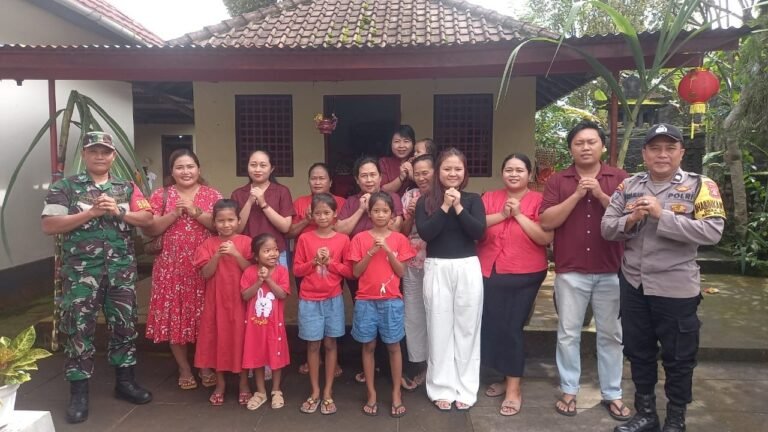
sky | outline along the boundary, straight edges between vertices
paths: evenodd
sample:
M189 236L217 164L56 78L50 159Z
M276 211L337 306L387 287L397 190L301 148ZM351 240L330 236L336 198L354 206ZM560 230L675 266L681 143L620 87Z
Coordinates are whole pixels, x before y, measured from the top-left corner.
M230 18L221 0L107 0L130 17L143 25L151 31L166 40L178 37L188 33ZM525 3L525 0L471 0L472 3L510 15L515 15Z

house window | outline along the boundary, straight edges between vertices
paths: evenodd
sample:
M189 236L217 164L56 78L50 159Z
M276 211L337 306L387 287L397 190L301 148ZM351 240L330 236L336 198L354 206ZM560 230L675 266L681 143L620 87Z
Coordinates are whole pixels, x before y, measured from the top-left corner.
M492 171L493 94L459 94L457 95L434 95L434 115L433 126L434 140L442 148L455 147L463 152L467 159L467 168L470 176L481 177L491 177Z
M286 177L293 177L293 152L292 95L236 95L235 100L235 111L237 176L247 176L247 169L248 159L252 151L259 149L267 150L270 154L275 176Z

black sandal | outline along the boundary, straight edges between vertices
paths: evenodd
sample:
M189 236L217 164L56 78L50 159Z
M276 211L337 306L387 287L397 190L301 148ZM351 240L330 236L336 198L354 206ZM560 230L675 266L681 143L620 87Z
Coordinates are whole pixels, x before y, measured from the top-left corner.
M631 412L626 415L617 414L612 408L613 406L617 409L619 413L623 412L626 407L628 409L621 399L614 400L602 400L601 403L608 411L609 415L614 419L618 421L627 421L632 417Z
M565 405L566 409L561 409L556 403L555 407L556 411L560 414L565 416L572 417L577 414L576 404L577 404L575 397L569 401L566 401L562 395L557 401ZM570 409L573 407L573 410Z

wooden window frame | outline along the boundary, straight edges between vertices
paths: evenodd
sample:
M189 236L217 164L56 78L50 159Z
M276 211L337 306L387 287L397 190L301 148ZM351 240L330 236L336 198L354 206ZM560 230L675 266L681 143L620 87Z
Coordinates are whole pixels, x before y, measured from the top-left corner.
M475 93L473 94L435 94L433 101L433 137L436 143L442 148L455 147L463 152L467 158L468 174L472 177L493 177L493 171L492 165L493 159L493 94L487 93ZM441 118L446 109L457 111L466 111L481 105L485 112L478 114L487 117L479 119L472 119L476 114L463 113L465 117L456 125L450 127L443 124L449 121ZM467 128L464 135L456 134L455 129ZM465 101L470 100L472 104L461 107L462 99ZM469 134L469 129L477 129L480 133ZM446 108L444 104L454 104L459 107ZM485 146L484 150L472 148L479 145ZM478 135L485 142L477 142ZM474 120L475 125L466 125ZM477 155L484 152L485 156ZM454 131L449 131L445 129L453 129Z
M235 95L235 123L236 141L235 145L236 161L236 175L240 177L247 177L248 156L253 150L264 149L271 153L275 177L294 177L293 124L293 107L292 94L259 94L257 95ZM246 118L249 114L242 111L253 108L246 105L258 105L259 112L250 116L262 117L260 119ZM255 128L249 132L251 136L262 137L259 142L252 142L255 138L246 138L246 127ZM268 112L269 104L275 105L284 104L279 110L281 112ZM283 114L286 118L275 118ZM266 109L261 106L267 105Z

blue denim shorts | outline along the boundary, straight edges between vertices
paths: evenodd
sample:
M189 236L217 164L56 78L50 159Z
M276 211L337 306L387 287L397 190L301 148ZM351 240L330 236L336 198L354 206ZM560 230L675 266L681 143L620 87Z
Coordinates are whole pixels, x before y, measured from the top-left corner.
M330 299L319 301L299 300L298 309L299 339L309 341L319 341L326 337L342 337L345 333L345 317L343 296L341 294Z
M375 300L359 300L355 301L352 331L352 336L357 342L365 343L373 341L379 335L385 344L397 343L405 337L404 322L404 304L402 299L396 298L397 299Z

